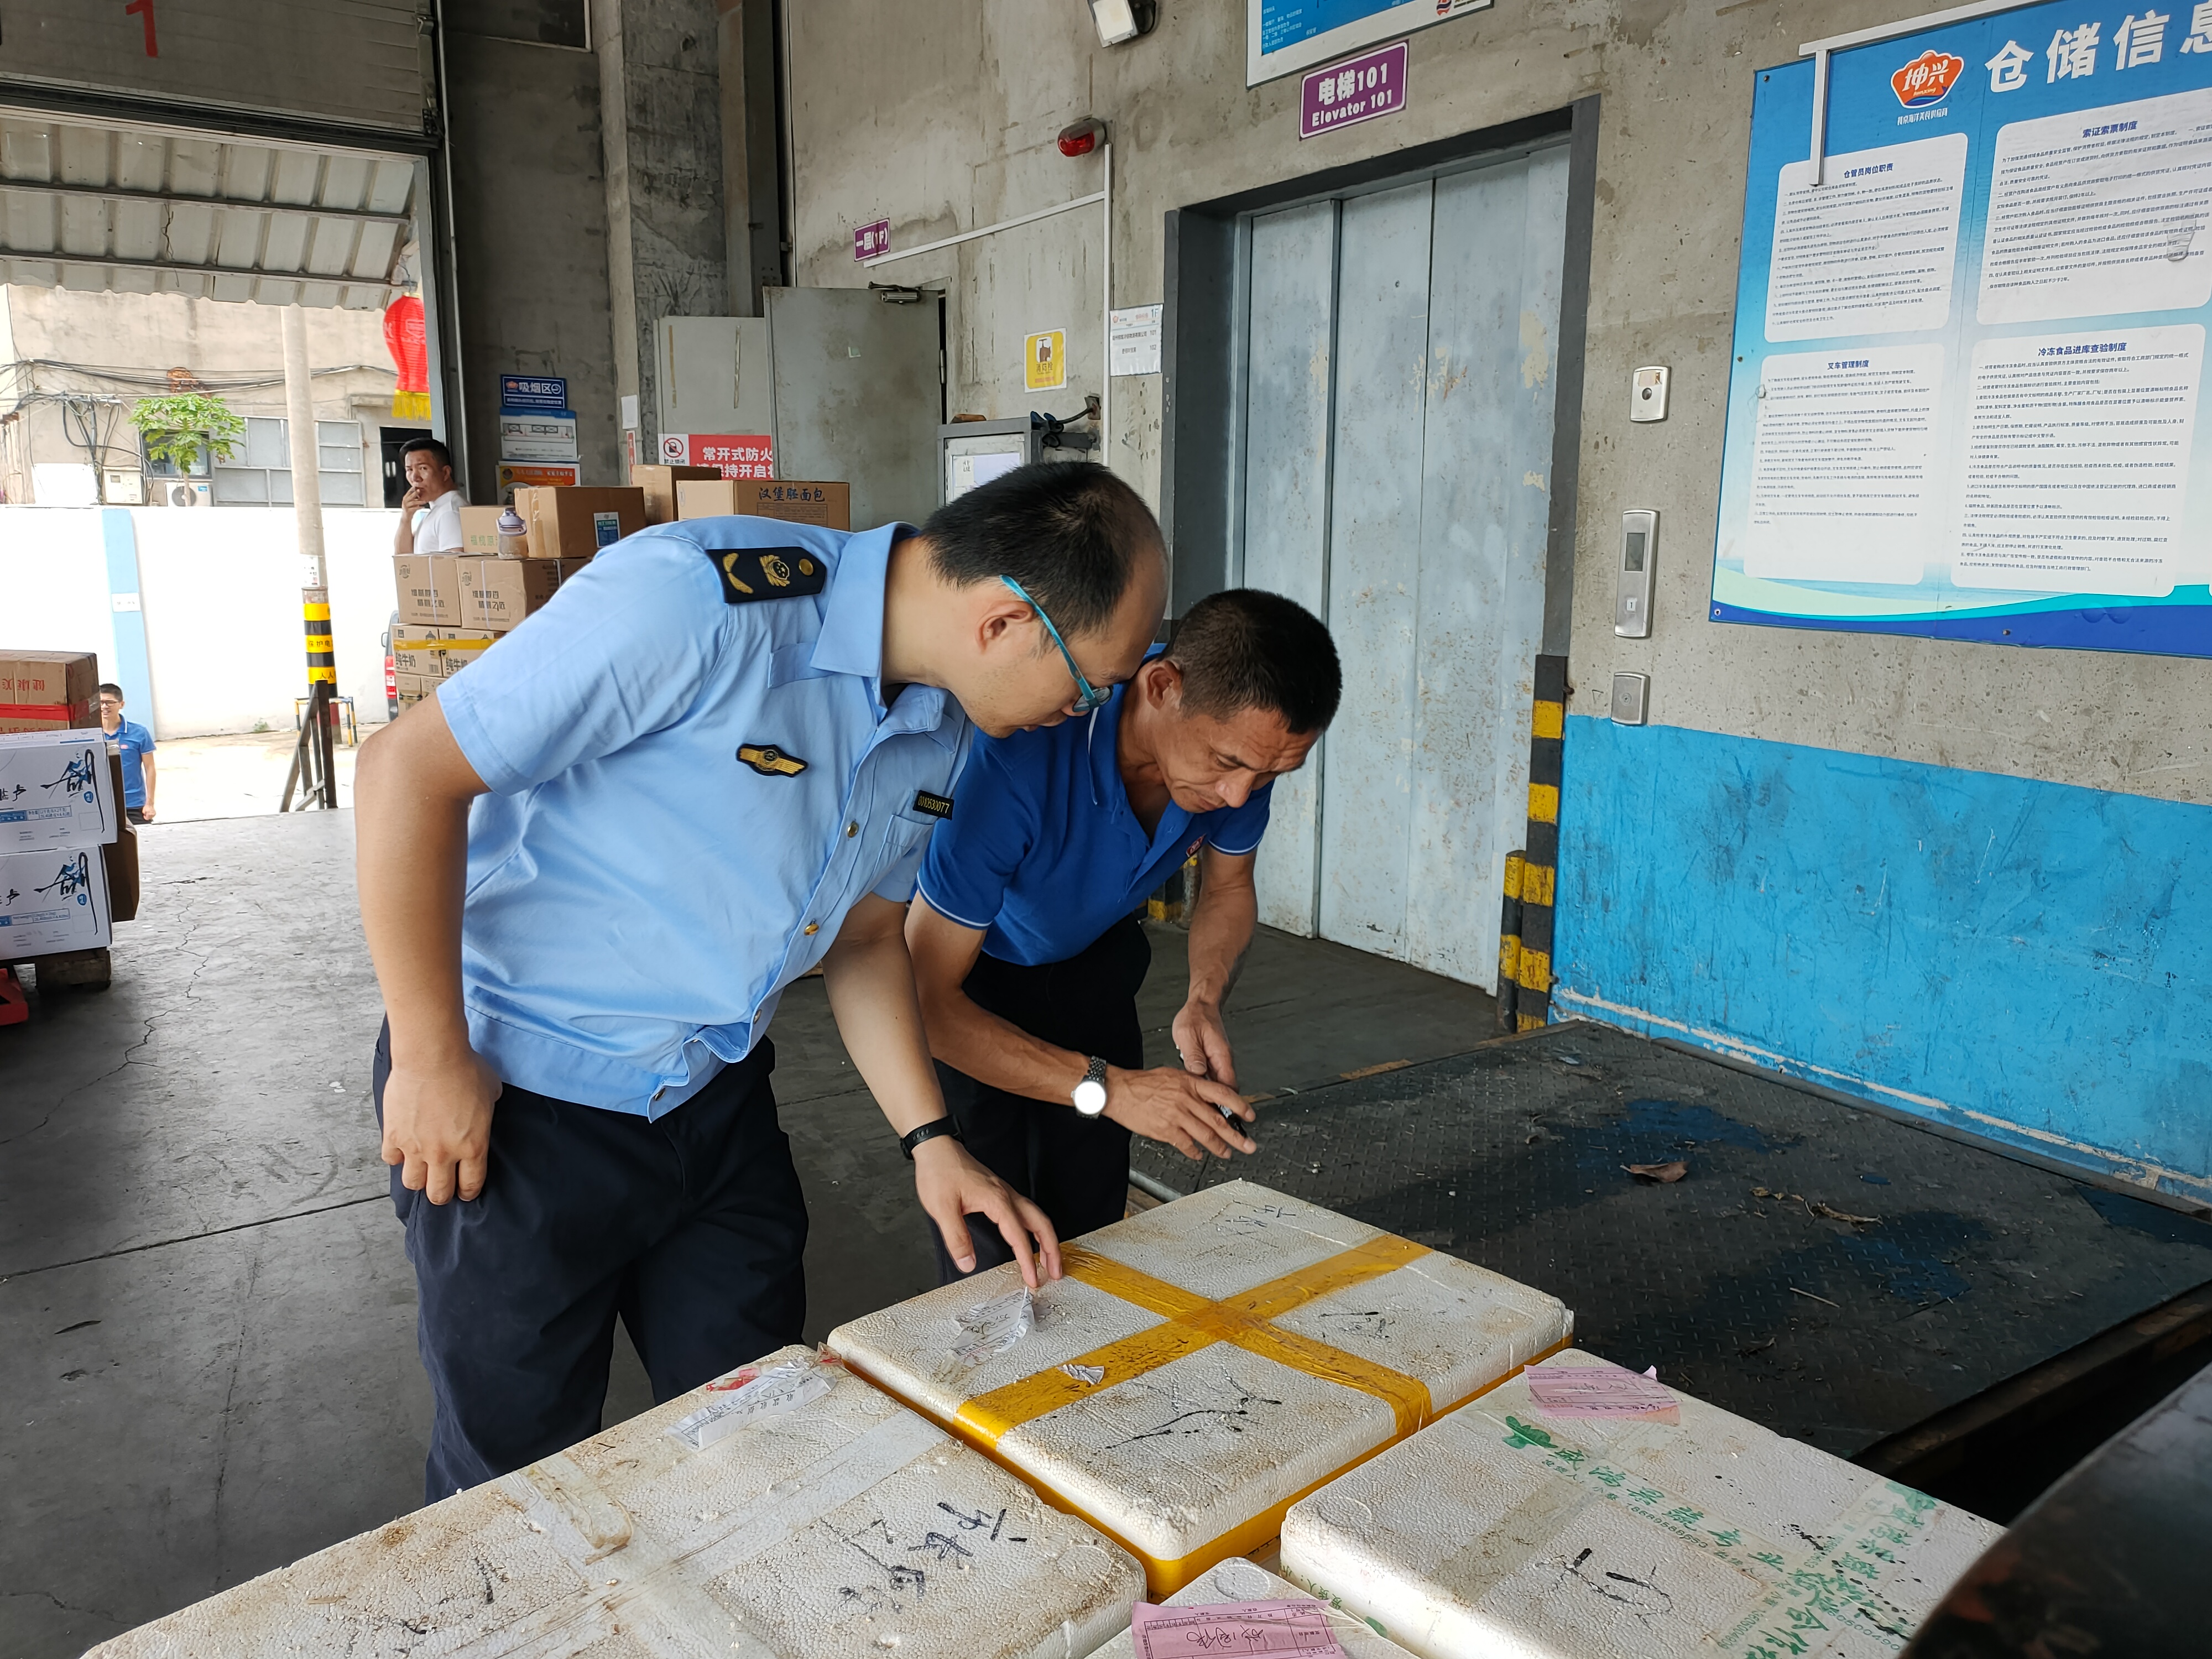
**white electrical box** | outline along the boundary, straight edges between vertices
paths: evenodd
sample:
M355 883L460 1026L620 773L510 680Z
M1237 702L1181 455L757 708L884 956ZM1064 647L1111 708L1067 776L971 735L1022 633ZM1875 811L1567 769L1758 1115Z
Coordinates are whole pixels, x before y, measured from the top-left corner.
M1667 418L1669 369L1662 366L1649 366L1635 369L1632 378L1631 421L1638 423L1658 422Z
M1621 637L1644 638L1650 635L1658 514L1653 509L1632 509L1623 514L1621 544L1618 572L1615 633Z

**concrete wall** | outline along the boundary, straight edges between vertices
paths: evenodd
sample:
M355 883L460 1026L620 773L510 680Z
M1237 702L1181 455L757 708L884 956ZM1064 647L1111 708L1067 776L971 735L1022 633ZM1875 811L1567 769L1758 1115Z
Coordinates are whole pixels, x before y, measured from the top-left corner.
M454 33L446 37L462 369L470 445L468 491L476 502L495 500L499 374L532 373L566 375L578 422L582 482L611 485L627 478L618 435L614 339L609 302L609 253L598 60L593 52Z
M100 657L101 678L131 682L118 647L106 533L112 520L128 519L127 537L134 540L153 708L134 696L131 713L162 738L292 726L294 698L306 691L296 524L290 507L208 510L0 507L0 648L94 651ZM396 511L326 509L323 517L340 694L352 696L361 722L386 719L381 636L395 603L391 560Z
M2174 838L2212 831L2212 663L1713 624L1707 605L1753 70L1795 58L1800 41L1893 20L1902 9L1884 0L1534 0L1413 33L1406 112L1303 143L1296 137L1297 77L1244 87L1243 5L1170 5L1156 35L1110 51L1097 46L1083 6L1022 0L818 0L789 12L796 281L859 285L851 230L884 216L903 246L1045 206L1097 187L1096 163L1059 157L1054 132L1087 113L1114 126L1115 303L1163 299L1163 218L1170 210L1598 99L1601 119L1581 422L1559 957L1562 1005L1826 1070L1832 1085L1882 1097L1925 1073L1915 1111L1983 1113L2075 1160L2212 1194L2205 1107L2186 1070L2212 1042L2212 1018L2185 954L2144 957L2124 1022L2100 1017L2104 952L2153 926L2171 941L2212 930L2212 891L2160 878ZM1071 404L1097 385L1098 215L1086 210L891 268L900 280L941 282L951 293L951 407L994 416L1023 411L1018 337L1041 327L1070 330ZM1633 505L1662 513L1653 637L1619 641L1610 630L1619 512ZM1150 493L1159 489L1159 386L1119 380L1110 463ZM1984 884L2000 866L2017 884L2052 868L2034 945L2009 951L1960 922L1998 927ZM1842 918L1863 886L1914 912L1883 948L1922 953L1902 969ZM1598 730L1613 671L1649 673L1654 727L1635 734ZM1627 422L1631 370L1649 362L1674 368L1672 417L1640 428ZM2011 1049L2003 1081L1986 1073L1995 1036L1931 1059L1942 1036L2009 1003L2039 1016L1990 1026ZM2083 844L2109 855L2154 818L2159 843L2132 882L2075 865ZM1857 814L1848 845L1816 804L1825 791ZM1808 875L1777 890L1761 871L1785 866ZM1932 999L1930 976L1972 993ZM1805 810L1766 810L1784 793Z

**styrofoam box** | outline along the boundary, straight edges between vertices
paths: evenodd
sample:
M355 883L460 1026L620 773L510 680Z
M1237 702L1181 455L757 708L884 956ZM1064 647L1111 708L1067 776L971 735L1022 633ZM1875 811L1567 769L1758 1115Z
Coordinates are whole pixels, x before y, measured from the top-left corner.
M37 956L108 947L112 939L112 915L103 853L97 845L88 848L67 847L0 855L0 963L19 962Z
M314 1654L590 1655L594 1659L714 1654L739 1659L1082 1656L1123 1628L1143 1581L1134 1562L1080 1522L1050 1510L1007 1474L860 1380L794 1346L757 1363L817 1368L828 1392L781 1413L749 1418L726 1437L696 1450L665 1432L745 1373L704 1388L515 1474L465 1492L118 1638L94 1650L107 1659Z
M1243 1602L1308 1599L1310 1594L1239 1556L1218 1563L1162 1604L1177 1608ZM1349 1659L1410 1659L1405 1650L1376 1633L1368 1623L1334 1607L1327 1607L1329 1630ZM1125 1631L1097 1650L1097 1659L1135 1659L1133 1637Z
M828 1345L850 1364L981 1447L1139 1555L1155 1595L1170 1594L1219 1559L1249 1553L1274 1536L1287 1503L1414 1427L1566 1342L1572 1316L1556 1298L1332 1212L1238 1181L1204 1190L1092 1233L1065 1251L1068 1276L1038 1293L1036 1328L971 1365L956 1356L958 1316L1022 1285L1012 1264L876 1313L832 1332Z
M0 854L63 847L90 848L114 842L122 806L114 798L106 732L94 728L0 734Z
M1293 1507L1283 1528L1282 1571L1296 1583L1370 1620L1422 1658L1711 1659L1764 1652L1854 1659L1893 1653L2002 1529L1992 1524L1677 1391L1678 1420L1549 1415L1534 1404L1525 1376L1468 1405ZM1544 1369L1606 1366L1597 1357L1571 1349L1546 1362Z

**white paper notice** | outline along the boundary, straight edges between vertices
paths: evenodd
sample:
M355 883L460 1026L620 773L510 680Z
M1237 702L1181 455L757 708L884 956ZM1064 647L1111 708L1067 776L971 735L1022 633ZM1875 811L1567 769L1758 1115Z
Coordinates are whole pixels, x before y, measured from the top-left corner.
M1986 325L2199 307L2212 299L2212 252L2206 232L2212 209L2212 90L2196 91L2004 125L1996 137L1977 319Z
M1813 185L1810 161L1787 164L1779 171L1765 330L1767 339L1775 342L1939 329L1948 320L1968 145L1965 133L1954 134L1826 158L1821 185Z
M1945 355L1941 345L1844 348L1830 353L1784 355L1768 358L1762 370L1744 557L1748 575L1785 580L1910 584L1921 580L1932 510L1930 467Z
M2190 325L1984 341L1974 351L1970 393L1963 523L1952 576L1958 584L2010 590L2158 596L2172 592L2185 557L2180 535L2204 340L2203 326Z
M1115 376L1149 374L1161 372L1162 305L1152 305L1109 311L1109 372Z

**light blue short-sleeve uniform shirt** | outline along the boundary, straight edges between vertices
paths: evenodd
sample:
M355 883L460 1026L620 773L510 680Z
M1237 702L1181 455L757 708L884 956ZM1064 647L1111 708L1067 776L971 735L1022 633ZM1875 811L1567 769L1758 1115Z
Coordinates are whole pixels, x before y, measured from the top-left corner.
M607 549L541 610L439 690L440 705L461 751L491 792L471 807L463 936L464 995L472 1042L507 1083L559 1099L657 1117L681 1104L765 1034L783 988L822 960L849 909L872 891L901 902L911 895L924 845L965 761L971 731L957 703L940 690L908 684L886 708L881 677L885 571L897 526L856 534L733 516L656 526Z

